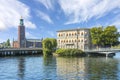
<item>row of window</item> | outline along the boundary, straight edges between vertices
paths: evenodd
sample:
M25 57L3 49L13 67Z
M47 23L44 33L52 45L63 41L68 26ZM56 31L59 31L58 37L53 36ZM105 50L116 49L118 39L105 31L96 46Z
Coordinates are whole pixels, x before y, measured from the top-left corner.
M80 32L82 33L78 32L78 34L76 33L65 33L67 34L63 33L59 34L61 33L58 34L59 37L64 36L74 36L79 35L83 36L85 34L86 36L87 32L83 33L85 32Z
M67 42L65 43L72 42L77 42L77 41L78 40L58 40L58 44L59 43L61 42L62 43L65 42L63 43ZM78 42L84 42L83 41L87 42L87 39L83 40L83 39L79 40L78 41Z
M68 46L64 46L60 45L62 46L58 46L58 48L77 48L77 46L70 46L72 45ZM83 48L82 44L81 46L78 46L78 48L83 49Z
M58 45L58 48L77 48L77 46L71 45L67 46L63 45ZM80 45L82 46L79 45L78 48L81 49L88 49L88 46L84 46Z

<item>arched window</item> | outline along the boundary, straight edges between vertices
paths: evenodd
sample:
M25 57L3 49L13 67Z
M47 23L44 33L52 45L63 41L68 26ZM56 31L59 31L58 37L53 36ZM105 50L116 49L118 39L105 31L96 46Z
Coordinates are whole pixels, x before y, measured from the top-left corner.
M83 42L83 39L80 41Z
M69 44L71 41L72 40L69 40Z
M77 34L78 33L75 33L75 37Z
M71 36L71 33L69 33L69 36Z
M65 44L65 39L64 42Z
M72 41L73 43L73 40Z
M60 34L57 35L60 37Z
M81 36L83 36L83 32L82 31Z
M72 32L72 37L74 35Z
M68 41L69 40L66 40L66 44Z
M68 36L68 34L65 35Z
M75 41L76 43L76 40Z

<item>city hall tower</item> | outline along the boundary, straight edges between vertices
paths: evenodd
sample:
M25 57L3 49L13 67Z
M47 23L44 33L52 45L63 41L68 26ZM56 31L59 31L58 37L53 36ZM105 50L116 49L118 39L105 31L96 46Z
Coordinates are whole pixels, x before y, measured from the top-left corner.
M24 21L21 16L20 22L18 28L18 48L25 48L25 41L26 43L25 38L25 30Z

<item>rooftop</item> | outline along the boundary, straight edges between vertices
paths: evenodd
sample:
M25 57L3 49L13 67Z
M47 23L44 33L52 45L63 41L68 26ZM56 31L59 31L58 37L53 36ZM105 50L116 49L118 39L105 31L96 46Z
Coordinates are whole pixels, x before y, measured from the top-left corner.
M59 32L69 31L73 31L82 30L91 30L88 28L75 28L77 29L72 29L60 30L56 32Z
M43 40L41 39L26 39L27 41L32 42L41 42Z

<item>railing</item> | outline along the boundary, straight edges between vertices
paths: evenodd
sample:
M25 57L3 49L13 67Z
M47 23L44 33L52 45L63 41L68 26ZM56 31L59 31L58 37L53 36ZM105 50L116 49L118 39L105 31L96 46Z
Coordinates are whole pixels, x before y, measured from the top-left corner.
M109 51L114 52L112 51L116 52L120 52L120 49L110 48L100 48L96 49L87 49L83 51L88 52L96 52L94 51L98 52L103 51L108 52Z

